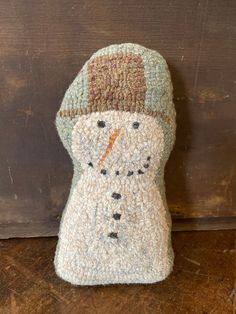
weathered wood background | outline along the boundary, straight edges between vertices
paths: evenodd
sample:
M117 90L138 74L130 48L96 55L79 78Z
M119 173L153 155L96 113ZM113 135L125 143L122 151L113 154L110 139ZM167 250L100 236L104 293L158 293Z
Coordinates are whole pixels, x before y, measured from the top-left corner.
M170 1L118 0L88 1L50 0L39 1L25 0L0 1L0 83L0 237L53 235L57 233L60 216L68 196L72 174L72 164L58 137L54 124L54 119L65 91L79 70L92 53L98 49L113 43L135 42L157 50L167 59L173 79L178 127L176 145L166 168L166 182L168 203L174 219L174 230L229 228L235 227L236 205L236 109L235 98L236 77L235 68L236 4L234 0L219 1L198 0Z

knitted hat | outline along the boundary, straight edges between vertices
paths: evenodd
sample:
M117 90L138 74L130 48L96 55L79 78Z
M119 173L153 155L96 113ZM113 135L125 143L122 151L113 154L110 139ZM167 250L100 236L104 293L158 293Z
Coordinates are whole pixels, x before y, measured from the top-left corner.
M80 115L87 114L94 112L100 112L112 110L135 112L146 114L157 118L161 123L165 125L164 128L172 128L175 123L175 112L172 100L172 85L168 68L165 60L159 53L136 44L126 43L128 44L112 45L99 50L86 62L81 70L66 92L56 119L58 131L65 146L69 149L71 132L74 125Z

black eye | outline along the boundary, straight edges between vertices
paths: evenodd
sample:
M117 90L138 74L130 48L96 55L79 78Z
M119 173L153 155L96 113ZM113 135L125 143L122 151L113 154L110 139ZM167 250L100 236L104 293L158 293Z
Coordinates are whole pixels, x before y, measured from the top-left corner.
M100 120L97 121L97 126L100 128L104 128L106 124L105 123L104 121Z
M138 129L140 124L139 122L134 122L132 126L133 126L134 129Z

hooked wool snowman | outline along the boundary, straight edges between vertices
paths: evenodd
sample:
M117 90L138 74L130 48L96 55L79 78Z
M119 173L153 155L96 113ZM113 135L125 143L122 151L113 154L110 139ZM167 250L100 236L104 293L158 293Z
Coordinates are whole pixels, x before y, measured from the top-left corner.
M57 275L75 285L91 285L125 283L151 283L160 281L166 278L172 270L173 262L173 253L171 243L171 221L165 197L164 178L164 168L175 141L175 111L172 98L172 86L167 64L159 53L136 44L121 44L106 47L97 51L85 64L67 91L56 118L56 126L61 139L72 159L74 167L74 174L70 194L62 217L57 248L54 262Z

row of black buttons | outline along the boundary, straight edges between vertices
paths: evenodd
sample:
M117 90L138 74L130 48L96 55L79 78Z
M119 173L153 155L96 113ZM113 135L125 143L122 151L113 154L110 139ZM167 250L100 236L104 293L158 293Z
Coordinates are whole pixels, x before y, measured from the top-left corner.
M121 194L119 193L113 192L112 194L112 198L116 199L117 200L121 199ZM111 238L116 239L118 239L118 233L112 232L107 235ZM116 220L120 220L121 216L122 215L118 213L114 213L116 214L113 214L113 218Z

